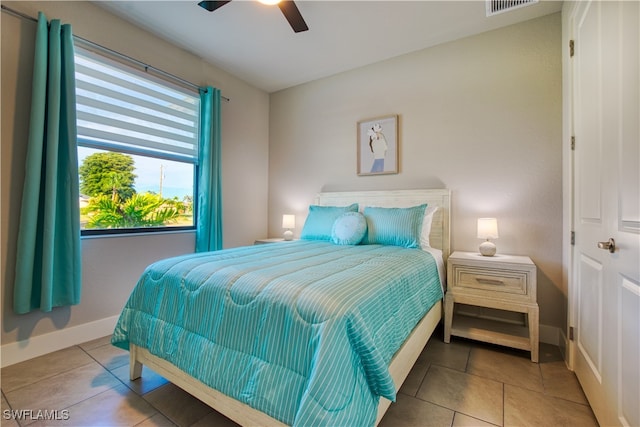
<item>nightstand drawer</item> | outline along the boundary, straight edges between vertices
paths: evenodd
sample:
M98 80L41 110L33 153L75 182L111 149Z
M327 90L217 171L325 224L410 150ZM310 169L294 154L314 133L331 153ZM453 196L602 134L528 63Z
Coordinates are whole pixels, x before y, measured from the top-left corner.
M523 271L519 271L492 269L472 268L465 266L453 266L454 280L451 281L453 288L468 288L483 291L522 295L527 295L527 272Z

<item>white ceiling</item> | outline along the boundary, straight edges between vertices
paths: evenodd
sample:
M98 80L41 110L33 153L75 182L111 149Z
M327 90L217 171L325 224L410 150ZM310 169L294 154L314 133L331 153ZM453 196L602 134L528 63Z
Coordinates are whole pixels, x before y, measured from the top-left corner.
M310 30L295 34L277 6L266 6L255 1L235 0L211 13L197 5L198 1L135 1L96 1L99 6L195 54L247 82L270 93L303 83L460 38L560 11L562 1L544 1L487 18L485 1L361 1L298 0L296 3Z

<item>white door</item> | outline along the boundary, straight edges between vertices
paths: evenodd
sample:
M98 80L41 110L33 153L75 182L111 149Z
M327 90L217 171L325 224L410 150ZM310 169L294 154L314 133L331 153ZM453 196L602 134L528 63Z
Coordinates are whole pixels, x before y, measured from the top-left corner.
M574 369L601 426L617 425L640 426L640 132L640 1L592 1L578 2L571 19L576 54L570 60L572 69L574 156L574 209L573 226L576 233L573 254L573 288ZM616 245L611 253L607 248L609 238Z

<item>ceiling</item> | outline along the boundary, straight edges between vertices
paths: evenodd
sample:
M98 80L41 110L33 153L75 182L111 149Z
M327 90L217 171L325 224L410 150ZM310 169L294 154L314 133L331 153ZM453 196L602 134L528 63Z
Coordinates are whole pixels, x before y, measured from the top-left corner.
M210 13L197 5L198 1L135 1L95 1L99 6L193 53L256 87L270 93L307 82L464 37L560 11L562 1L544 1L487 18L485 1L363 1L299 0L295 1L310 30L295 34L278 7L247 0L235 0Z

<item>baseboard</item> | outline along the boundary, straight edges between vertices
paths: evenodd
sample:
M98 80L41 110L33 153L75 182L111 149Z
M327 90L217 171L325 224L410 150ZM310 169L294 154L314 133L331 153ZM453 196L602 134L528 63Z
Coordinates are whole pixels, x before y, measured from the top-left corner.
M571 363L570 346L570 342L568 337L561 328L559 331L559 345L560 351L565 362L569 370L573 370Z
M119 316L111 317L88 323L33 337L25 340L7 344L0 346L0 352L1 366L2 368L52 352L76 345L112 334Z
M560 328L548 325L540 324L539 327L539 333L540 337L539 338L540 342L554 345L560 347L560 336L561 332Z

